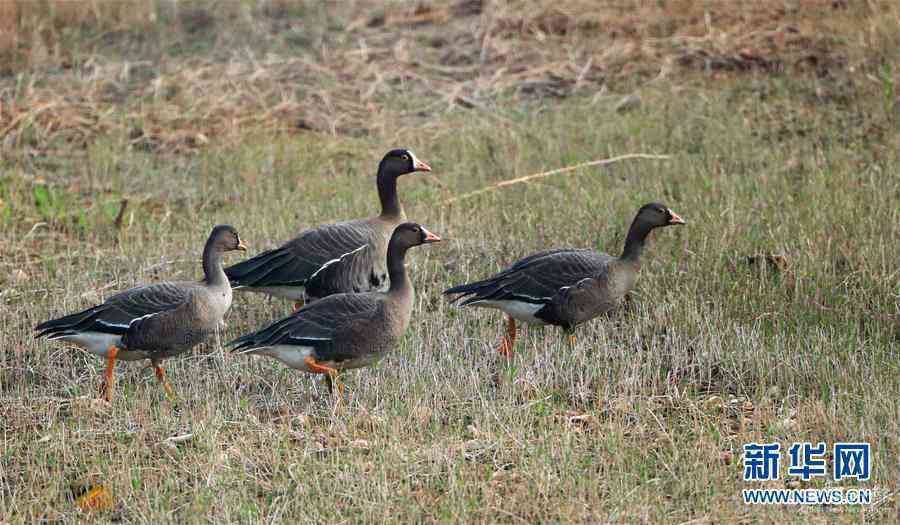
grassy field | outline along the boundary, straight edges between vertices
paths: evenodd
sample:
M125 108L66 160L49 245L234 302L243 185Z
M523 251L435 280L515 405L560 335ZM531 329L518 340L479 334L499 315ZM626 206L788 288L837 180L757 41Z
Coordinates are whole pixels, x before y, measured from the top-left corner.
M107 26L56 35L81 44L57 47L66 66L18 57L0 87L0 522L115 520L146 522L799 522L896 522L900 513L900 143L895 52L853 33L829 35L836 42L866 43L823 49L822 69L723 68L676 60L667 74L634 70L615 60L577 68L559 64L567 55L580 64L601 54L589 24L555 34L536 17L519 27L494 17L494 49L483 38L455 52L471 59L521 39L519 51L541 49L524 76L508 82L512 62L469 61L477 74L424 65L416 50L437 33L456 43L487 14L461 11L470 1L444 9L391 9L358 26L338 23L369 4L357 2L340 13L317 13L304 2L270 18L323 21L336 34L262 36L226 52L234 37L210 38L184 21L179 33L145 41ZM305 227L377 213L374 170L384 151L408 146L435 171L400 179L400 194L408 215L447 240L415 251L409 266L417 290L413 318L403 344L377 367L345 374L350 400L337 407L320 381L267 360L229 355L216 340L166 366L180 401L168 402L148 366L118 364L117 397L110 406L95 400L103 362L74 349L33 339L32 327L40 321L97 303L115 291L148 281L199 275L200 250L212 224L227 222L237 227L252 253L273 247ZM593 247L618 254L636 208L658 199L686 218L688 226L655 231L632 302L616 315L581 326L573 348L557 330L532 328L519 340L512 364L491 352L501 332L501 315L492 311L455 309L439 294L444 288L494 272L528 252L555 246ZM742 481L741 452L745 442L872 442L875 504L867 508L745 506L739 498L743 488L799 486L783 480L759 486ZM289 303L238 294L221 343L288 313ZM451 198L515 177L628 153L669 154L668 160L629 160L508 186L449 204ZM354 57L363 40L333 27L357 27L372 48L360 76L380 79L369 95L347 64L307 77L331 57ZM73 501L91 485L108 488L112 504L86 516ZM403 32L413 58L375 50ZM299 54L281 62L271 56L288 45ZM843 11L821 24L838 29ZM629 93L641 104L620 104ZM800 487L835 486L816 480Z

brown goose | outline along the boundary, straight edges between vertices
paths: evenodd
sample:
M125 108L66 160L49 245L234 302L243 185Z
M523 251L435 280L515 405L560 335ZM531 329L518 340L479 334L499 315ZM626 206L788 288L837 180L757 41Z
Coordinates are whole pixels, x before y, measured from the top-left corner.
M415 223L404 223L397 227L390 239L386 255L390 286L386 292L346 293L333 295L306 305L290 315L258 331L241 337L229 343L236 351L274 358L292 368L315 374L325 374L330 387L340 370L363 367L373 364L394 348L406 329L410 318L414 291L404 264L405 254L410 247L440 241L439 237Z
M42 323L36 327L38 337L69 342L107 360L107 367L101 392L108 401L111 394L115 359L129 361L150 359L155 369L157 377L170 396L174 395L161 366L161 360L187 351L223 326L223 318L230 306L232 298L231 288L223 270L221 261L223 252L246 249L234 228L226 224L214 227L205 245L202 262L205 279L198 282L162 282L133 288L114 295L104 303L74 314Z
M507 316L507 330L497 351L510 358L516 336L516 321L534 324L562 326L569 334L578 325L614 309L635 284L640 267L640 258L647 236L654 228L686 224L683 219L663 204L649 203L640 208L628 231L622 256L617 257L587 249L555 249L534 253L518 261L507 269L487 279L446 289L444 293L450 295L459 294L454 300L464 299L459 306L477 306L502 310Z
M382 211L377 217L330 224L307 230L278 248L263 252L250 259L229 267L225 271L235 289L258 292L294 300L297 308L304 300L320 298L337 293L362 292L387 289L387 274L385 264L388 241L395 227L405 220L405 214L397 196L397 178L405 174L420 171L431 171L430 167L407 149L395 149L387 153L379 164L376 180Z

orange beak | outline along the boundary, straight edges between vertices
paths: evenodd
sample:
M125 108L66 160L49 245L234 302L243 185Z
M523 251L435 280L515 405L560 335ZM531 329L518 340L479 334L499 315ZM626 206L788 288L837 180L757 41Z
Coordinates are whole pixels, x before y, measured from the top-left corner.
M673 225L683 225L687 223L677 214L670 209L669 210L670 218L668 224Z
M416 171L420 171L431 172L432 168L426 163L418 159L414 159L414 170Z
M437 235L429 231L423 227L422 230L426 235L426 236L423 242L426 243L431 243L440 242L441 238Z

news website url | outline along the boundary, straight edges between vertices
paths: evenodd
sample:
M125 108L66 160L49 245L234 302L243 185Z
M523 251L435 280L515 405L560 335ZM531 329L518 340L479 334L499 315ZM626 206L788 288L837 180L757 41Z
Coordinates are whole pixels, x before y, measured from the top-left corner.
M833 488L831 489L744 489L742 493L745 504L796 505L867 505L872 503L872 489L851 489Z

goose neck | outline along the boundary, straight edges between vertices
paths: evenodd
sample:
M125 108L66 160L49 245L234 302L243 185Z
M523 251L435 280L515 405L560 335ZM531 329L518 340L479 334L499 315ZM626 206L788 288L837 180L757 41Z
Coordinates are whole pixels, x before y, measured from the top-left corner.
M403 210L397 194L397 177L382 170L377 174L377 186L381 208L382 206L381 216L387 218L392 218L399 217L403 214Z
M211 238L206 244L203 252L202 263L204 275L204 281L211 286L215 286L229 283L228 279L224 271L222 263L222 251L217 247Z

